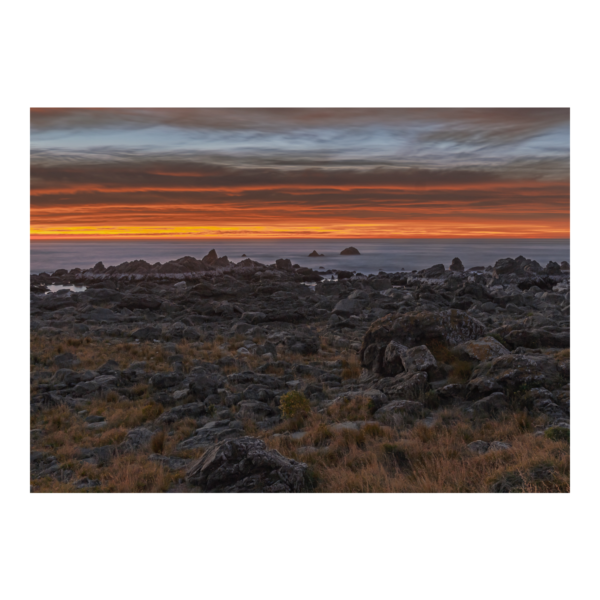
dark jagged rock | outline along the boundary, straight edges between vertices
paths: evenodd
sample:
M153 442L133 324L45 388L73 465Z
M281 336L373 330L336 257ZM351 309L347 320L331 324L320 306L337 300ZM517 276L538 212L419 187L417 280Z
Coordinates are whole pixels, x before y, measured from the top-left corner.
M322 254L320 254L315 250L308 255L308 257L324 257L324 255Z
M190 466L186 474L186 479L190 484L198 486L206 492L220 492L239 493L250 492L279 493L302 492L306 489L305 478L307 465L285 457L274 450L268 450L263 441L256 438L244 437L239 439L222 441L209 448L201 458Z

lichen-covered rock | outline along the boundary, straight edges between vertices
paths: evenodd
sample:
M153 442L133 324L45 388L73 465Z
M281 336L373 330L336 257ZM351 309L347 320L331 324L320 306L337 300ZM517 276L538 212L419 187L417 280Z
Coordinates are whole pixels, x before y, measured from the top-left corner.
M382 371L385 351L386 346L393 340L409 348L435 341L451 346L482 337L485 333L485 328L483 324L461 310L452 309L438 312L426 311L417 311L400 315L387 315L373 323L363 338L360 355L362 366L380 372Z
M420 372L405 372L393 378L389 378L383 379L378 383L377 387L383 390L389 398L402 399L412 399L416 400L422 398L428 386L428 380L427 373L418 371Z
M413 416L421 416L424 412L424 406L421 402L409 400L399 400L395 401L392 401L381 408L374 413L375 418L385 422L391 415L399 413L402 414L407 414Z
M570 332L555 333L544 329L520 329L509 332L504 338L511 348L523 347L535 349L547 347L554 348L570 348Z
M405 369L402 359L402 353L408 350L407 347L392 339L386 347L383 360L383 374L393 376L403 372ZM374 345L374 349L378 348Z
M472 407L475 414L482 416L494 416L509 409L506 396L500 392L496 392L475 402Z
M147 446L152 438L153 434L149 429L142 427L138 427L129 431L126 436L124 441L119 446L119 450L124 451L136 451Z
M426 345L421 345L402 351L401 356L402 362L405 370L410 372L421 371L428 371L437 368L437 361Z
M550 357L543 355L521 355L509 354L480 364L475 368L467 385L468 389L467 399L476 400L498 391L507 392L507 393L539 387L544 387L548 389L554 389L564 382L556 361Z
M275 450L267 450L265 443L257 438L245 437L239 439L220 442L209 448L203 456L189 467L186 476L188 482L199 487L208 492L227 492L231 493L250 492L280 493L301 492L305 490L305 476L307 465L285 457Z
M479 362L483 362L492 360L497 357L509 354L509 352L501 343L491 336L487 336L479 339L469 341L458 345L453 349L460 358L464 360L475 360Z
M162 373L157 373L150 378L149 382L152 387L156 389L165 389L176 386L182 381L183 377L180 373L172 372L160 372Z

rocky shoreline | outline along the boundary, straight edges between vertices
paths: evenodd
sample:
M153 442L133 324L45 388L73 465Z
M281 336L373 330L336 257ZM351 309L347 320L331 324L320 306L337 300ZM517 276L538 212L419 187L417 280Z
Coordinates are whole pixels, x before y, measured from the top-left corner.
M493 265L465 270L460 259L417 272L382 273L366 276L347 271L318 272L283 258L268 266L246 259L236 264L212 251L202 259L186 257L160 265L138 260L107 268L100 262L88 270L74 269L31 275L31 491L222 491L226 492L385 491L564 491L568 489L570 298L570 275L568 263L541 265L524 257L500 259ZM455 486L440 473L438 484L423 485L428 449L453 464L482 473L482 482L467 480ZM283 418L282 409L296 395L308 403L294 415ZM86 286L85 292L48 292L49 285Z

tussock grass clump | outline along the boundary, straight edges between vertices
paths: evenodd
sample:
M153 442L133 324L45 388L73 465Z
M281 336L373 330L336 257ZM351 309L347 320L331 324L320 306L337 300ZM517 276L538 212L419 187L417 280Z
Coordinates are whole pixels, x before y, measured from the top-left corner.
M166 435L164 429L154 434L151 440L150 444L152 452L158 454L162 454L164 450L165 445L165 441Z
M361 371L361 367L360 360L358 354L350 354L347 358L343 359L342 364L343 366L341 376L343 381L350 379L356 379L360 377Z
M104 398L107 403L111 403L116 402L118 401L120 397L118 393L114 390L110 390L105 394Z

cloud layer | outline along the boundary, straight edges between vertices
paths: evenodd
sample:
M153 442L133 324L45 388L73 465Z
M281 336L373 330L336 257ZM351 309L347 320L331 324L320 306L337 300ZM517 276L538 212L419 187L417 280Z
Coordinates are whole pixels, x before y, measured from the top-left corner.
M31 237L200 237L204 236L271 237L569 237L569 111L561 109L31 109Z

